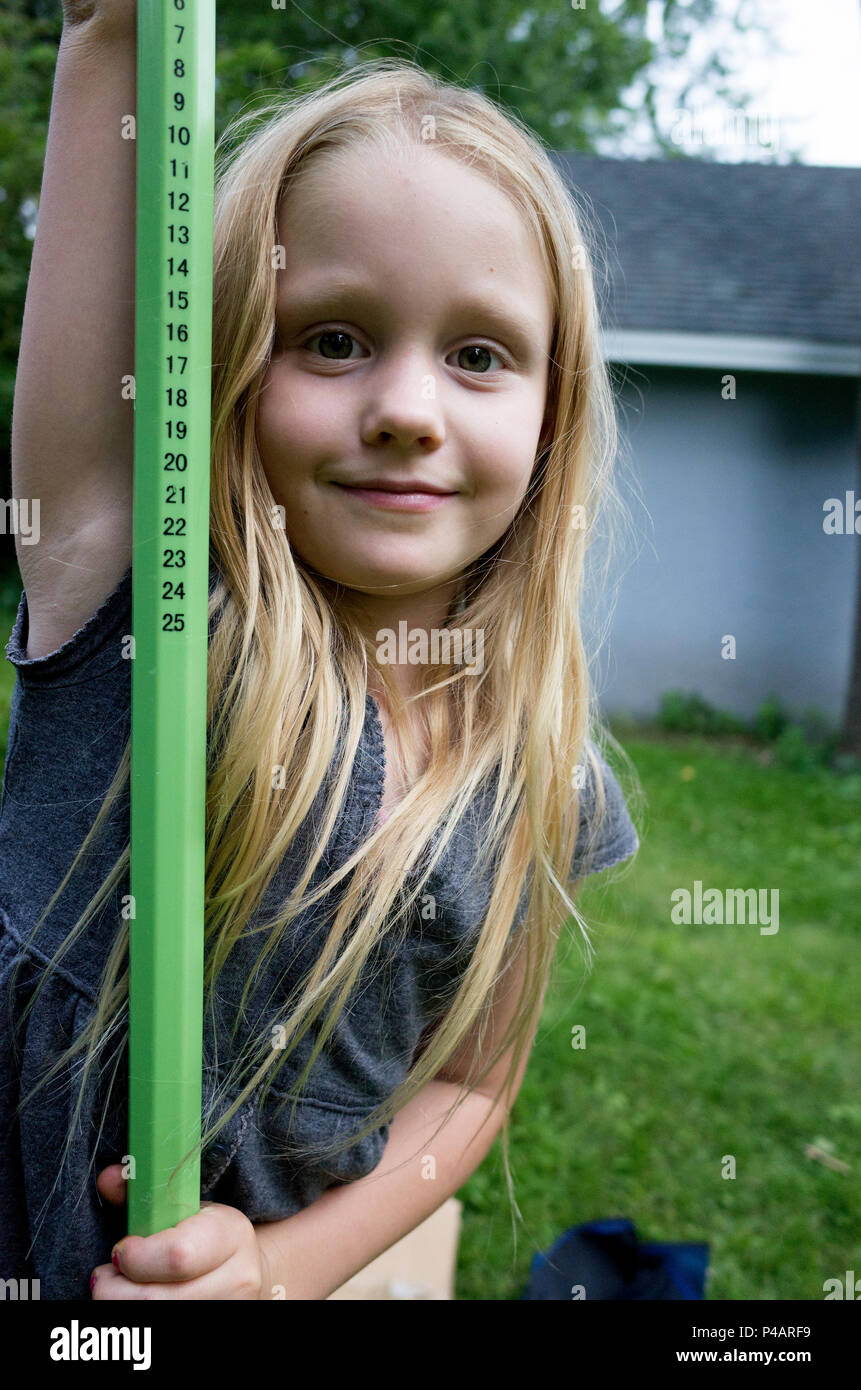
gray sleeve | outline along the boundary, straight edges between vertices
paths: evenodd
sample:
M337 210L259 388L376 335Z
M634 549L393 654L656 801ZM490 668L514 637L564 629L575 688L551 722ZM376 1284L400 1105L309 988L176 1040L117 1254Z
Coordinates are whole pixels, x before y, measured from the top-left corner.
M605 789L605 806L603 816L596 821L596 790L590 763L586 763L586 782L580 793L580 809L578 838L570 873L571 881L577 881L623 862L639 849L638 834L627 808L619 781L593 743L592 748L597 754ZM533 872L531 867L511 927L511 936L522 924L527 911Z
M605 805L603 815L596 821L596 790L590 763L586 763L586 782L580 793L580 824L577 843L571 869L572 879L580 879L615 865L629 858L640 847L636 829L627 808L619 782L603 757L593 743L592 748L597 755L605 790Z

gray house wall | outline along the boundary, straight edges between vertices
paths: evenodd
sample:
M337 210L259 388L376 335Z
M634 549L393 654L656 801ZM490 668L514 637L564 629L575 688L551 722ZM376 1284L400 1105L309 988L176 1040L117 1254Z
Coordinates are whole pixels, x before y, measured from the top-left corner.
M696 690L713 704L749 718L764 699L774 692L796 713L813 704L835 721L842 717L848 680L859 546L858 537L823 533L823 502L857 487L855 440L858 383L852 378L736 372L736 400L721 399L722 370L635 366L615 369L620 429L631 458L632 494L624 462L617 476L632 516L635 545L617 556L616 571L623 573L606 645L593 671L605 712L655 713L663 690ZM726 633L736 638L736 659L722 659L721 642ZM608 614L606 599L592 604L599 624Z

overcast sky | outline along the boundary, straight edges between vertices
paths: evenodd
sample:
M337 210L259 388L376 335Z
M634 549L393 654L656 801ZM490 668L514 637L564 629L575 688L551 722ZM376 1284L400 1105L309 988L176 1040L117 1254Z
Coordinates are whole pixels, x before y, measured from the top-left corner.
M681 147L687 142L708 145L712 157L729 160L788 159L790 151L798 151L805 163L861 166L861 2L857 0L721 0L722 13L728 17L741 11L759 19L767 28L766 34L739 39L726 19L704 29L684 65L677 60L661 69L661 124ZM699 56L713 49L716 37L735 74L733 86L752 95L744 107L722 111L706 98L688 101L683 116L677 98ZM602 147L602 152L619 155L652 153L636 142L616 142ZM659 22L660 4L653 5L651 19Z

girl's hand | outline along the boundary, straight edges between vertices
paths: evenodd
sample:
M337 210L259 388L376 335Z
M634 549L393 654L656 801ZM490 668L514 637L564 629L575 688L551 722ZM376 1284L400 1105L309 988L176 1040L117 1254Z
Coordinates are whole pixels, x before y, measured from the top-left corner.
M266 1297L270 1279L253 1224L236 1207L203 1201L200 1212L179 1222L176 1226L149 1236L126 1236L113 1248L114 1263L97 1266L91 1278L91 1295L94 1300L255 1300ZM121 1164L106 1167L97 1177L97 1187L102 1197L118 1206L126 1201L126 1193Z

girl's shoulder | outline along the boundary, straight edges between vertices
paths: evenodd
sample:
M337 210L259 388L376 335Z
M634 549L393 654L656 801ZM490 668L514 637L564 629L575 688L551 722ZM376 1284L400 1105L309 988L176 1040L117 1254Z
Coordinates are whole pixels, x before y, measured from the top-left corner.
M422 929L430 942L437 941L448 950L460 943L470 943L485 918L493 888L492 874L476 872L485 841L497 785L495 776L483 782L427 876L420 905L426 924ZM579 835L570 871L570 881L574 883L628 860L638 849L640 842L622 787L611 767L595 743L590 743L604 788L603 813L599 808L596 779L587 760L584 784L579 793ZM511 931L523 923L533 875L531 867Z
M616 865L627 859L639 849L640 841L621 786L618 779L597 745L590 741L589 745L598 767L604 791L604 811L599 813L597 787L591 764L587 760L584 785L580 793L579 832L571 873L573 879L579 879Z

